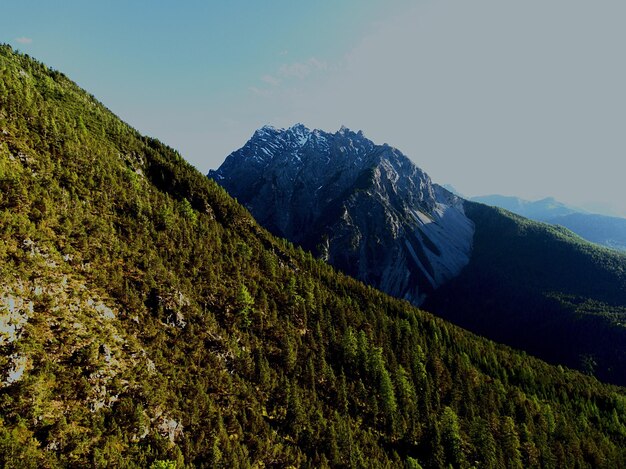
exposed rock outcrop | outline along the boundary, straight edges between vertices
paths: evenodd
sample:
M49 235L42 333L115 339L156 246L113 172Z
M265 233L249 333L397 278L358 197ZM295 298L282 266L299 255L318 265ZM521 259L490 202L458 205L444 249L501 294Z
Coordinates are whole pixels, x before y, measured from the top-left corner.
M463 200L432 182L430 177L398 150L387 145L376 145L360 132L356 133L344 127L335 133L311 130L299 124L287 129L278 129L267 126L259 129L243 147L231 154L217 171L211 171L209 175L246 206L260 223L275 233L312 251L346 273L395 296L420 304L430 292L459 273L469 260L474 229L473 223L464 215Z

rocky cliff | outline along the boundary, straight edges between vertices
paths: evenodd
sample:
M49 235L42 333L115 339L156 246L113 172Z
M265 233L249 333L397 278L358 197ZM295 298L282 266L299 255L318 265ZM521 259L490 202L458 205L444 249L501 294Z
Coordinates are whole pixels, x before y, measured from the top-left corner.
M209 175L246 206L260 223L275 233L309 249L343 271L394 296L420 304L430 292L458 274L469 261L474 229L473 223L464 215L463 200L432 182L430 177L398 150L385 144L378 146L360 132L356 133L344 127L334 134L311 129L299 124L287 129L278 129L267 126L259 129L243 147L231 154L217 171L211 171Z

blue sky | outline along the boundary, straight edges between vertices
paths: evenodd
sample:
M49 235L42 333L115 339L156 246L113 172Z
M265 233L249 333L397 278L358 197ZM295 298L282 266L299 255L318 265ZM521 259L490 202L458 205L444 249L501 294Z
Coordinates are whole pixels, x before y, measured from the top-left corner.
M626 216L626 163L626 64L622 57L626 36L626 2L614 0L528 0L520 3L497 0L421 0L272 1L67 1L61 2L21 0L5 4L0 19L0 39L67 74L132 126L176 148L203 173L218 166L230 152L243 145L257 127L268 124L284 127L297 122L333 132L342 125L361 130L376 142L395 145L439 182L450 183L468 195L500 193L534 199L549 196L580 206L601 208Z

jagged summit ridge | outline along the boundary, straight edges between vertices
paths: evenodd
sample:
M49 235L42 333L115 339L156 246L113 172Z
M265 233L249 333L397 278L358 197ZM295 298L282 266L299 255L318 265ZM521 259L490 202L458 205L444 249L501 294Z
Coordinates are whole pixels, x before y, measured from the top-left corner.
M354 148L357 154L362 154L374 147L374 143L363 135L362 131L355 132L343 125L337 132L331 133L316 129L310 129L301 122L287 128L278 128L271 125L266 125L255 131L251 139L239 151L232 153L238 158L251 159L258 164L269 163L275 156L283 156L286 151L296 162L300 162L302 157L301 153L312 149L327 153L332 153L331 141L337 144L337 156L348 153ZM211 176L220 173L211 170Z
M388 145L378 145L366 138L362 131L355 132L344 126L331 133L297 124L286 129L265 126L258 130L242 148L229 155L221 167L208 173L249 209L259 221L273 232L305 247L346 272L389 293L420 304L428 293L459 273L469 260L474 224L463 214L463 200L431 182L431 178L400 151Z

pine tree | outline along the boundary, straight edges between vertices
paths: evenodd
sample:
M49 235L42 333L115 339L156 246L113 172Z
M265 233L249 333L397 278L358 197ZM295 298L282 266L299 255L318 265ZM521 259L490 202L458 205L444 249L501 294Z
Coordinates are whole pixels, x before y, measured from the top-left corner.
M515 427L515 423L511 417L505 416L502 428L502 436L501 441L503 454L505 459L507 462L507 468L512 469L520 469L524 466L522 466L519 437Z
M236 301L238 308L238 313L240 320L240 325L246 328L250 326L252 321L250 317L254 303L254 300L252 296L249 292L246 286L242 284L238 292L237 296Z
M451 464L455 467L460 467L464 464L465 460L462 447L462 439L457 415L451 408L446 406L444 409L441 421L441 432L442 442L444 446L447 462Z

